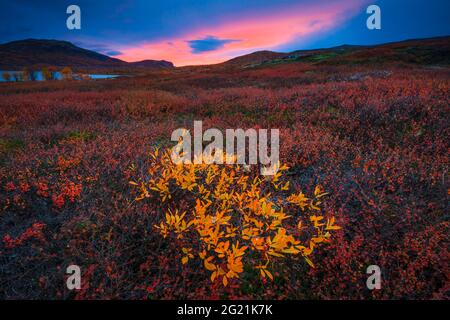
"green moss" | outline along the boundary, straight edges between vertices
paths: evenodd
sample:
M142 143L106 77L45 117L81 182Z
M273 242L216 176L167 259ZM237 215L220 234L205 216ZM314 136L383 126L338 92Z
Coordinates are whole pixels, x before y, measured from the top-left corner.
M24 143L22 140L18 139L4 139L0 138L0 153L5 153L7 154L18 150L24 147Z
M23 148L24 147L24 143L22 140L18 139L8 139L0 138L0 165L4 166L6 162L9 157L10 156L15 152Z
M67 134L66 138L72 139L74 140L87 141L91 140L95 138L95 134L86 130L82 130L84 131L72 131Z
M332 53L318 54L306 57L299 60L306 61L315 62L319 62L333 58L339 55L337 53L331 52Z

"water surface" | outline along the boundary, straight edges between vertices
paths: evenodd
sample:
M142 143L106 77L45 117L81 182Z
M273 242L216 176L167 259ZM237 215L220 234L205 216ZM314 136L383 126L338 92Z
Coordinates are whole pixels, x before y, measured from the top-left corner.
M3 76L5 72L9 73L10 77L9 82L20 81L22 81L22 76L21 78L22 72L20 71L14 71L0 70L0 82L4 82L6 81ZM120 75L102 74L83 74L83 76L87 76L92 79L104 79L115 78L119 76ZM35 81L43 81L45 80L43 76L42 71L35 71L34 73L33 71ZM62 78L61 72L58 71L53 73L53 76L55 80L61 80ZM77 74L73 74L73 78L77 80Z

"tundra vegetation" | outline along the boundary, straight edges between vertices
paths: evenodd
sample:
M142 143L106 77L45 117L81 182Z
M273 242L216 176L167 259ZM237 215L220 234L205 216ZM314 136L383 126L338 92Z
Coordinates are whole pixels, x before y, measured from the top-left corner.
M348 58L332 55L242 66L235 64L178 68L150 72L144 76L93 81L49 81L0 84L0 297L5 298L42 298L75 299L121 298L127 299L220 298L359 299L448 298L449 286L448 158L449 144L449 65L433 65L415 60L402 61L386 59L379 49L377 55L358 55ZM275 128L280 130L280 176L262 178L256 169L230 165L172 165L167 158L171 134L177 127L191 128L194 120L202 120L204 128ZM82 269L82 290L69 291L65 286L65 269L73 263ZM370 291L366 286L368 265L380 265L382 272L382 289Z

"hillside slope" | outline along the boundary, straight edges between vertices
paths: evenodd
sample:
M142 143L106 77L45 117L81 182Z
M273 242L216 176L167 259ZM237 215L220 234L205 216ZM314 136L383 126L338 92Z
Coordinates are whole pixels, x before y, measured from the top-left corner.
M450 36L424 39L415 39L403 41L370 46L348 45L343 45L330 48L307 50L298 50L287 53L283 53L270 51L261 51L234 58L223 63L223 65L230 66L250 67L299 61L333 65L342 64L355 64L378 63L411 63L428 65L450 65Z
M172 62L164 61L148 60L130 63L89 50L78 47L68 41L28 39L26 40L15 41L0 45L0 69L14 69L33 66L51 65L59 67L68 66L75 68L147 68L151 69L168 68L173 67Z

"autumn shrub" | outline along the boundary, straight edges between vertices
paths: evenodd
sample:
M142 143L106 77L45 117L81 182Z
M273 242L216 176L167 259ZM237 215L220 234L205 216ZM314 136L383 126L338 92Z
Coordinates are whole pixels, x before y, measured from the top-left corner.
M226 287L230 279L239 278L244 271L244 264L259 269L261 277L273 280L272 269L276 267L276 261L287 256L301 256L310 266L315 267L310 257L320 243L330 242L331 232L341 228L334 224L335 218L333 214L325 214L320 207L322 197L326 195L321 186L316 186L313 197L308 198L301 192L289 193L289 182L284 179L283 172L289 169L285 166L280 166L274 176L259 176L249 167L230 164L216 164L204 158L202 164L176 164L171 160L170 148L160 153L158 149L152 153L148 170L149 177L129 182L139 190L138 201L149 198L162 202L161 209L165 211L165 217L153 227L165 238L169 238L178 244L182 253L181 263L188 264L191 259L201 258L204 268L210 272L210 279L214 282L217 278ZM216 158L222 152L218 151L209 160ZM222 157L229 158L234 156L224 153Z

